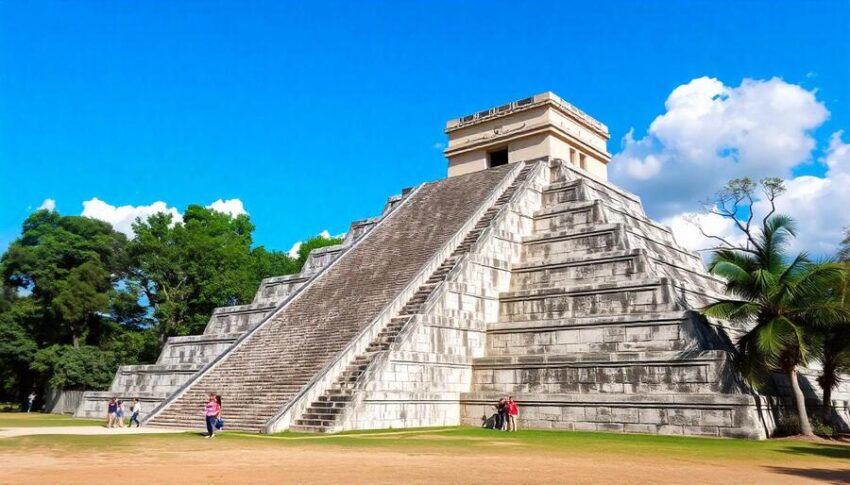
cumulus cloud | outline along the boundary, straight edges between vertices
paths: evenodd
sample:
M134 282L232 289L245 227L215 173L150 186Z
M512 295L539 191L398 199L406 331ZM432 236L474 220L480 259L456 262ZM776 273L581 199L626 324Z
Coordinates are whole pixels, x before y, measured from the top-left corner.
M777 199L777 211L790 216L795 220L799 234L793 241L791 247L793 251L806 251L816 256L828 256L834 254L842 238L843 228L850 227L850 211L845 210L850 205L850 144L842 141L842 131L832 135L821 162L828 168L823 177L806 175L786 179L787 191ZM662 220L666 224L670 226L679 243L686 247L696 250L710 248L716 245L716 241L703 237L697 227L702 227L705 233L722 237L736 244L744 241L732 222L717 215L692 212L684 212ZM756 203L754 212L759 219L769 210L768 202L763 200Z
M153 202L152 204L135 206L130 205L116 206L110 204L97 198L93 198L83 202L82 216L89 217L109 222L116 230L124 233L129 237L134 237L132 225L138 217L144 220L157 213L166 213L171 214L174 223L180 223L183 219L182 213L174 207L169 207L166 202L160 201ZM242 214L247 214L241 199L219 199L204 207L235 217ZM44 204L51 200L47 199Z
M776 78L768 80L744 80L738 87L728 86L715 78L701 77L674 89L665 102L666 111L654 119L644 137L636 138L632 130L623 138L623 150L613 157L611 164L611 180L642 195L650 213L656 217L669 218L696 208L698 200L718 190L730 178L749 176L756 179L767 176L789 177L794 166L809 161L816 144L811 132L830 116L825 106L816 99L814 92Z
M216 211L231 215L233 218L239 215L248 214L241 200L237 198L227 200L219 199L205 207Z
M131 206L132 205L118 206L114 206L103 201L97 198L93 198L83 202L83 210L81 215L85 217L89 217L109 222L117 231L122 232L129 237L133 237L132 224L138 218L145 220L152 215L161 212L172 214L173 221L178 222L182 221L182 215L175 207L168 207L166 203L162 201L157 201L149 205Z
M850 149L850 143L843 142L842 137L843 133L839 131L832 135L823 160L828 170L823 177L809 176L799 176L786 181L787 191L778 201L777 206L778 211L790 215L796 220L800 233L794 244L795 250L807 250L816 255L830 255L834 253L842 238L843 228L850 226Z
M56 206L56 203L54 199L50 198L46 198L42 203L37 209L38 210L42 210L44 209L50 211L54 211Z
M719 241L705 236L700 230L700 228L708 235L721 237L733 244L742 244L745 240L743 235L737 232L733 222L716 214L695 212L686 212L662 219L662 223L670 227L678 243L684 247L697 251L716 247Z
M299 241L295 243L294 243L292 247L288 250L288 255L293 258L297 258L299 255L299 251L303 243L303 241Z
M735 243L743 240L731 222L716 215L701 213L699 201L720 189L731 178L748 176L756 180L768 176L779 176L786 179L787 192L777 200L777 210L796 219L800 234L793 244L794 251L806 250L815 255L828 255L835 251L844 227L850 226L850 189L850 143L843 141L841 132L833 134L827 146L818 148L813 133L830 116L827 107L816 99L815 92L776 78L768 80L744 80L738 87L726 85L717 79L702 77L674 89L665 102L666 110L651 123L645 136L637 138L632 130L624 137L622 151L614 156L610 168L613 181L641 195L650 215L669 225L680 243L692 249L703 249L715 246L717 242L700 235L699 225L706 233L721 236ZM793 169L815 161L826 169L824 176L792 176ZM762 216L768 209L767 202L756 203L755 213ZM813 161L816 150L824 155Z

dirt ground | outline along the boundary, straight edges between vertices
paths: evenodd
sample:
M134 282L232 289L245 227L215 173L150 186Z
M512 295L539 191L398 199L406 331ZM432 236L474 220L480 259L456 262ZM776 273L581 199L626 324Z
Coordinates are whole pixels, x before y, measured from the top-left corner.
M81 484L104 483L207 483L453 483L519 484L528 483L748 483L827 483L850 484L850 464L843 460L790 458L779 463L720 459L672 458L575 451L541 452L506 446L499 450L396 450L381 448L354 448L343 446L282 446L270 440L250 440L207 439L199 438L190 440L145 440L133 448L68 449L64 446L51 447L48 440L23 448L0 449L0 483L77 483Z

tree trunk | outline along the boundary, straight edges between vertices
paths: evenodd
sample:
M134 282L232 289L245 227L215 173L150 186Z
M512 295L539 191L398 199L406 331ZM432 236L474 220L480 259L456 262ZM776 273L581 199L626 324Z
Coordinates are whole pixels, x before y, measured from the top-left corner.
M832 384L828 383L823 386L823 401L822 405L823 419L824 424L831 425L832 419L832 405L831 400Z
M163 328L161 328L159 332L158 345L159 343L159 351L161 352L164 347L164 346L167 341L167 331Z
M799 384L796 366L794 366L789 369L787 374L791 385L795 405L800 423L801 434L807 436L813 436L814 434L811 425L809 421L805 402L805 398Z

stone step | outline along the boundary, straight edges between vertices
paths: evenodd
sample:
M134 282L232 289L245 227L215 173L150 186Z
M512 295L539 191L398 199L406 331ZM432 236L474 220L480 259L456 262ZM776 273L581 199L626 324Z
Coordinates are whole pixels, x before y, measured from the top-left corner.
M312 426L296 424L291 426L289 430L294 432L311 433L326 433L330 431L330 427L320 426Z

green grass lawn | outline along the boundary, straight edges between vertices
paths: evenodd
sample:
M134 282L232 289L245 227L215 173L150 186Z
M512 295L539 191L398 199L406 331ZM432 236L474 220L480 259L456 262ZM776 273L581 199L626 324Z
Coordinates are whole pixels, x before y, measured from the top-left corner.
M316 435L285 432L273 435L263 435L235 432L223 432L215 439L236 446L251 446L371 448L412 453L482 454L512 452L556 454L594 454L638 456L663 456L682 459L704 459L782 462L786 460L841 460L850 463L850 445L835 443L812 443L786 439L762 441L583 432L525 431L510 433L467 427L449 427L340 433L335 435ZM205 443L198 433L188 432L179 434L78 436L62 435L0 439L0 449L44 448L59 452L66 451L129 450L148 445L173 446L174 450L195 448ZM10 418L0 414L0 428L10 421L21 427L31 420L38 426L61 425L91 425L93 421L41 415Z
M612 453L628 455L664 455L684 458L693 457L727 459L781 459L790 455L843 459L850 460L850 446L838 443L812 443L787 439L759 441L747 440L624 434L613 433L553 431L523 431L508 433L469 427L452 427L411 430L354 432L319 437L295 433L282 433L274 435L252 435L232 432L229 437L235 439L274 440L287 443L368 447L439 448L454 451L461 449L484 450L500 450L507 446L517 447L536 452L551 452Z
M39 413L0 413L0 428L23 427L41 427L64 426L89 426L102 424L103 420L84 419L74 418L69 416Z

